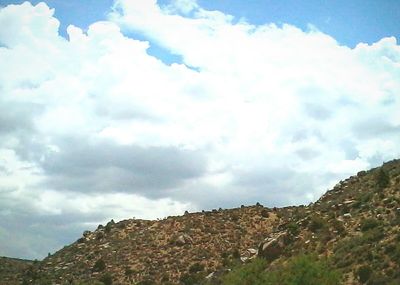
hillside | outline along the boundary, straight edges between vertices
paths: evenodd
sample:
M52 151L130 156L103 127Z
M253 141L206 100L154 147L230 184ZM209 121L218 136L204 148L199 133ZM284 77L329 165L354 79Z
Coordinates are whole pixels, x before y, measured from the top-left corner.
M0 257L0 284L5 285L7 285L18 284L22 282L24 273L32 266L33 262L33 261L18 259L14 258Z
M100 280L107 284L133 284L198 284L202 280L208 280L209 284L219 284L219 276L223 274L235 264L246 262L258 256L267 260L270 270L284 264L287 259L300 253L315 253L321 257L327 257L334 268L338 269L342 275L343 284L360 284L360 269L367 271L367 284L400 284L400 160L395 160L385 164L381 167L361 172L339 183L314 203L307 206L276 208L271 209L258 205L225 210L223 209L193 213L152 221L132 219L116 223L112 221L92 232L87 231L74 243L64 248L35 265L25 275L25 284L83 284L94 284Z

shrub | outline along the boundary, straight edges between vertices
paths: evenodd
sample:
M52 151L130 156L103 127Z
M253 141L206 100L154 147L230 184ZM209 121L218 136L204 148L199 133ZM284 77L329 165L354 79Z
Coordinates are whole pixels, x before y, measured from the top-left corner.
M390 179L387 173L381 168L380 168L376 175L376 185L379 191L380 190L385 188L389 185Z
M289 264L283 274L283 284L292 285L318 285L322 284L327 285L340 285L340 276L338 272L330 268L326 261L319 261L315 256L309 255L301 255L296 257L289 262Z
M321 261L317 259L317 257L310 255L301 255L290 259L287 265L274 271L265 271L266 266L267 264L265 260L260 259L256 259L252 262L239 267L235 269L223 277L223 285L274 285L278 284L283 285L340 285L340 277L339 273L331 268L326 261Z
M269 211L267 209L263 209L261 212L261 216L265 218L268 218L269 216Z
M290 234L294 236L297 236L298 235L300 231L299 226L294 222L292 222L287 225L287 229Z
M103 271L106 267L104 260L100 258L100 259L96 261L92 269L95 272L99 272Z
M112 285L113 281L112 282L112 277L110 273L105 273L99 280L102 282L106 285Z
M204 269L204 265L199 263L196 263L192 264L189 268L189 273L196 273L200 271L203 271Z
M368 218L366 219L361 221L360 227L362 232L365 232L374 228L380 225L380 222L377 220L373 218Z
M357 275L361 283L366 283L369 279L372 273L372 269L369 266L365 265L360 267L359 267L357 271Z
M310 222L308 226L311 231L314 232L315 232L321 229L326 226L326 223L324 219L318 216L312 216Z
M255 259L250 263L242 265L233 270L229 273L223 277L222 284L227 285L252 285L273 284L268 282L267 284L264 271L266 267L267 263L264 259Z

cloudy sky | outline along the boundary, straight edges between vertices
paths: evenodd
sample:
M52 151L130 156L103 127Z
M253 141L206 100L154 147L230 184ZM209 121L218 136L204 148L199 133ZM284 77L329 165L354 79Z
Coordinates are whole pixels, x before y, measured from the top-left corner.
M400 156L400 47L397 42L400 36L400 2L392 1L326 1L278 1L112 0L25 2L0 0L0 255L39 259L80 237L83 230L96 228L98 224L131 217L152 219L205 209L234 207L259 202L267 206L279 206L310 203L341 179Z

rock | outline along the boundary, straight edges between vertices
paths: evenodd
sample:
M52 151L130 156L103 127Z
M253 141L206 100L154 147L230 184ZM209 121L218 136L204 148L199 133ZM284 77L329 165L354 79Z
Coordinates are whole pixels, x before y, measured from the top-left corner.
M248 248L250 249L247 249L247 252L251 255L257 254L257 250L252 248Z
M92 232L87 230L83 232L83 237L87 238L91 233Z
M205 277L207 279L213 278L212 277L214 276L215 272L212 272Z
M265 259L269 261L272 261L276 259L282 254L285 247L285 240L287 240L287 235L289 235L286 232L282 233L278 233L274 234L267 238L262 242L260 244L258 250L258 256Z
M349 213L345 213L343 216L344 218L348 218L348 219L352 217L353 216Z
M193 242L191 237L189 235L185 234L179 236L175 239L174 243L179 246L182 246L187 244L191 244Z

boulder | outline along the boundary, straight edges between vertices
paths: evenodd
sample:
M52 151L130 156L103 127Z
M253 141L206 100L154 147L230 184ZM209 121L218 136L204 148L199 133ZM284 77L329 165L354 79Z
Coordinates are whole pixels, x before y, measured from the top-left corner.
M262 242L259 245L258 252L258 256L265 259L269 261L272 261L276 259L282 254L285 247L285 242L287 239L288 234L285 232L277 233L273 234L268 237Z
M174 241L175 244L179 246L182 246L187 244L191 244L193 242L191 237L190 236L186 234L182 234L177 237L176 238Z

